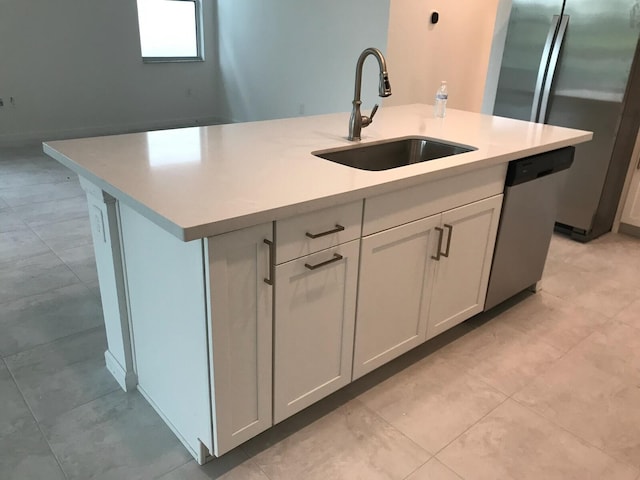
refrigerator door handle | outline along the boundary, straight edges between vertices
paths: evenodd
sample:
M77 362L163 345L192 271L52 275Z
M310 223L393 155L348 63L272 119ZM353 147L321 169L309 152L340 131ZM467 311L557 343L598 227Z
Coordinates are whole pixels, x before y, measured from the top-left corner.
M545 44L541 58L535 87L530 119L531 122L537 122L541 95L548 68L550 52L553 45L560 18L560 15L554 15L552 21Z
M565 37L570 15L563 15L558 32L556 41L555 41L552 52L546 81L545 82L543 95L540 110L539 121L542 123L546 123L548 105L552 86L559 57Z

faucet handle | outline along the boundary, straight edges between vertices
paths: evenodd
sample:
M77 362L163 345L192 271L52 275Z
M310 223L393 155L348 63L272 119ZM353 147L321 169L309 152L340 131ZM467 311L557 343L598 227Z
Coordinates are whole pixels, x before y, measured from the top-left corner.
M368 126L373 122L373 118L377 111L379 106L378 104L375 104L370 114L370 116L362 116L362 120L361 123L363 128Z
M379 105L377 104L375 104L371 112L369 117L371 122L372 121L373 121L374 116L376 113L379 107Z

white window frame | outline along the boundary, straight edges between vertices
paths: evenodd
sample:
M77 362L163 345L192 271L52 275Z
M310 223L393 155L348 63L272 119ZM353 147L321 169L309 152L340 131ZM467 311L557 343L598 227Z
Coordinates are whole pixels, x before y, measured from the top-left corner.
M148 57L142 56L143 63L157 63L180 62L202 62L205 60L204 49L203 34L204 30L203 25L202 0L163 0L166 1L181 1L194 3L195 9L196 46L197 50L196 56L184 57L164 57L160 56ZM142 39L139 32L140 46L142 43Z

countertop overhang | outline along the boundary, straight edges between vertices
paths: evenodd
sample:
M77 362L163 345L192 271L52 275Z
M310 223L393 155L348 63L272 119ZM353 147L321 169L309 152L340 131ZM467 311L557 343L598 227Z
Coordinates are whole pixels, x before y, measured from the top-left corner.
M592 132L552 126L450 109L444 119L433 117L433 106L424 104L380 108L373 124L362 131L362 142L347 141L349 113L344 113L266 121L208 126L49 142L43 144L44 152L182 240L190 241L347 202L494 165L591 140ZM383 171L363 171L313 156L313 151L416 135L477 147L475 151Z

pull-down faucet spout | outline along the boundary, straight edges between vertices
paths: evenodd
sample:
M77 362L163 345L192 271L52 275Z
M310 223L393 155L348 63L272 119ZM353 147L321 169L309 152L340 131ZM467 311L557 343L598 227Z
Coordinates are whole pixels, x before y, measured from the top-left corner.
M377 59L380 71L379 86L379 97L387 97L391 95L391 89L386 66L386 61L381 51L375 48L367 48L361 54L358 59L356 67L355 87L353 105L349 126L349 133L348 140L355 141L361 140L361 129L371 124L378 107L377 103L374 107L369 117L362 115L360 109L361 101L362 72L365 59L371 54Z

